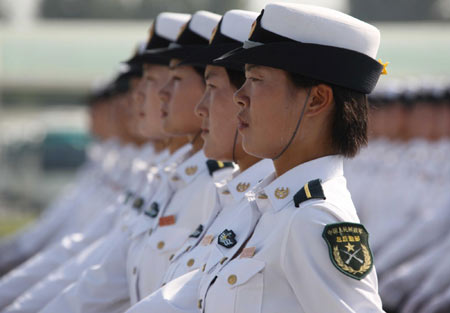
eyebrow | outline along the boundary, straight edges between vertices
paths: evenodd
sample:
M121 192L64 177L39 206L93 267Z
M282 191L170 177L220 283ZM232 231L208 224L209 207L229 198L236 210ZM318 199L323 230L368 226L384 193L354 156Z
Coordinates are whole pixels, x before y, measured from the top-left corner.
M250 64L246 64L245 67L245 71L249 71L253 69L261 67L259 66L261 65Z
M211 72L213 73L209 72L205 75L204 79L205 81L212 78L212 77L217 76L217 74L213 72Z

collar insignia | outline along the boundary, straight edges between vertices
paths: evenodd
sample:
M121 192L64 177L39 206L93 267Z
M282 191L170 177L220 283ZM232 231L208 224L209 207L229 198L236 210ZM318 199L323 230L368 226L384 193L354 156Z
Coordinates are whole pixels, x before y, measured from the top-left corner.
M219 235L218 240L218 244L226 248L230 248L234 246L237 242L235 239L235 234L232 230L228 230L226 229Z
M289 194L289 188L285 188L281 187L283 188L277 188L274 193L275 197L278 199L282 199L286 198Z
M203 228L204 229L202 224L200 224L197 228L189 237L192 238L198 238L201 234L203 232Z
M239 192L244 192L249 188L250 184L251 183L240 183L236 186L236 190Z
M197 171L198 167L196 166L190 166L185 168L185 173L189 176L190 176L194 175Z
M156 202L152 202L149 208L145 212L146 215L152 218L154 218L158 215L159 211L159 204Z
M363 279L371 270L373 266L373 257L369 245L367 232L363 225L354 223L337 223L326 225L323 231L322 236L328 245L330 258L333 265L342 273L352 278L359 280Z

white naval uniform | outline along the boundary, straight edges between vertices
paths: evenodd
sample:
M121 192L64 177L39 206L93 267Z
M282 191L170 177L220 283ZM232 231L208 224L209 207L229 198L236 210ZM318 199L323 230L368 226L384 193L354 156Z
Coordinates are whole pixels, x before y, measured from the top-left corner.
M61 241L50 246L44 249L26 262L11 272L0 280L0 308L4 307L12 302L13 300L67 260L74 256L84 248L109 231L111 222L115 220L117 213L115 206L118 204L113 204L102 210L93 207L92 217L93 221L78 232L65 236ZM118 197L106 189L101 195L100 199L106 195L110 195L108 202L116 201ZM91 196L92 205L98 205L107 204L103 199L95 200L95 195ZM68 216L72 216L72 212L66 212L67 215L65 219L70 220ZM92 191L101 192L100 189L92 187ZM88 196L89 191L84 192Z
M128 286L125 269L126 269L126 256L132 239L136 231L142 228L142 220L151 225L154 223L145 215L145 211L138 215L135 210L127 210L130 212L126 218L127 224L117 228L119 230L114 233L115 238L110 236L105 241L104 245L108 248L103 254L100 260L97 259L95 264L88 269L84 271L77 281L58 295L39 312L55 312L63 310L65 312L122 312L129 307L129 301ZM157 169L153 174L149 175L149 182L144 190L145 208L147 207L150 200L165 192L159 188L161 183L162 172L157 175ZM168 160L164 160L158 167L170 173L176 165L184 159L192 146L189 144L176 151Z
M134 313L151 311L156 312L190 312L190 310L196 310L198 297L198 287L202 276L215 274L225 265L227 260L231 259L251 235L260 216L259 209L250 206L244 195L251 190L264 178L274 172L272 160L262 160L252 166L242 173L238 173L235 177L217 190L221 201L221 210L206 223L203 232L197 238L191 237L186 242L174 255L163 280L167 284L134 306L127 312ZM236 242L232 247L227 248L218 244L218 237L225 229L234 231ZM172 295L167 298L167 294Z
M130 252L130 256L136 256L127 260L127 271L130 275L130 296L132 304L150 294L161 286L163 277L169 264L169 259L184 243L190 234L196 230L199 224L204 224L219 205L213 179L209 175L205 157L203 151L199 151L177 167L174 178L182 180L186 185L175 193L159 219L159 223L152 235L145 240L145 244L139 248L139 253Z
M363 279L357 280L343 274L334 266L330 258L327 244L321 235L326 225L341 222L359 222L349 193L346 187L346 181L343 175L343 162L340 156L327 156L299 165L276 179L269 178L261 183L261 189L255 188L255 203L263 214L245 248L255 248L254 256L235 258L226 265L215 278L202 282L199 297L199 312L229 313L234 312L256 313L265 312L359 312L383 312L380 298L377 291L377 277L374 269ZM296 208L293 201L294 194L310 181L321 178L326 200L313 199L300 203L300 207ZM282 194L278 188L284 188Z
M66 286L76 280L84 269L90 266L104 256L98 251L106 251L111 244L106 240L96 240L109 233L112 237L115 231L111 231L112 226L117 225L115 232L119 232L123 228L128 228L127 221L133 216L137 214L137 210L134 210L130 207L132 203L124 204L118 200L115 204L103 210L99 217L97 217L85 231L75 236L78 240L76 246L71 242L53 247L55 249L48 249L32 264L22 271L23 275L18 277L14 280L10 280L7 287L13 287L9 289L17 290L20 285L28 291L23 294L8 308L7 312L35 312L41 308ZM143 184L143 171L133 171L130 176ZM150 158L149 149L143 149L139 155L144 158ZM162 153L156 157L154 157L155 161L166 157L167 154ZM45 276L46 274L50 274L40 281L37 285L33 286L34 282ZM119 199L124 197L116 196Z

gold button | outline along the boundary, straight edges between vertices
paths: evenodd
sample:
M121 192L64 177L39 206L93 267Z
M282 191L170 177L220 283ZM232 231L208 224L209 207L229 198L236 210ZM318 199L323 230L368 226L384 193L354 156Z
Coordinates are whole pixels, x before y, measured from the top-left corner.
M169 257L169 261L172 261L175 255L173 254Z
M202 307L202 299L199 299L198 302L198 308L201 309Z
M227 257L223 257L220 261L221 266L228 258Z
M195 262L195 260L193 259L189 259L187 262L187 266L189 267L193 266L193 265Z
M135 275L137 271L137 269L135 266L133 269L133 274Z
M202 272L204 272L206 268L206 264L205 263L202 267Z
M159 249L163 249L165 245L164 241L160 241L159 243L158 241L157 248Z
M227 282L231 285L234 285L237 281L237 276L233 274L229 276L227 281L229 281Z

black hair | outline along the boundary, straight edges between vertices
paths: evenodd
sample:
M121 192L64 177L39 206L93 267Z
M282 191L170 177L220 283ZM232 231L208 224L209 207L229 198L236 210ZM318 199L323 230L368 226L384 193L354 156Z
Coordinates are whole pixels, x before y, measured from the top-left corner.
M225 68L229 78L230 83L237 89L238 89L244 84L245 80L245 74L243 71L228 69L230 68Z
M335 105L331 128L332 144L336 153L350 158L355 156L361 148L367 145L368 139L368 104L367 95L357 91L323 82L294 73L288 73L289 77L294 86L298 88L306 88L316 86L320 84L326 84L332 88Z

